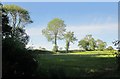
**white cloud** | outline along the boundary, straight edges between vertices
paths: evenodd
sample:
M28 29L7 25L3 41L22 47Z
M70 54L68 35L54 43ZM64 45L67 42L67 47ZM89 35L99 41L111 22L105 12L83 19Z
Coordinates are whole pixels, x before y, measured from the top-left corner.
M70 26L66 27L68 31L69 30L74 31L74 32L78 32L79 34L79 32L84 33L97 32L101 32L105 30L108 31L117 31L118 27L118 25L116 24L100 24L102 25L98 24L100 25L94 24L92 25L82 25L74 26Z
M79 35L83 35L81 36L88 34L100 35L105 34L109 34L107 33L114 34L118 34L118 27L117 23L115 24L116 23L111 24L113 23L109 24L102 24L101 25L99 24L100 25L96 24L92 25L94 24L90 25L82 25L74 26L70 26L66 27L67 29L67 31L72 31L78 36Z
M26 29L26 33L31 36L37 36L40 35L38 36L42 35L42 31L43 27L31 27L33 28L28 28Z

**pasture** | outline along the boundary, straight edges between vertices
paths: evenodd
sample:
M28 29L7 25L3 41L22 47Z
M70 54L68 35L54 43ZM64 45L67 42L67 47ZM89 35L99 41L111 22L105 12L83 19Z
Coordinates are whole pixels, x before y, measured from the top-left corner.
M96 79L101 78L99 79L104 78L112 78L110 77L116 78L120 78L119 75L119 74L116 70L117 66L116 62L115 55L113 55L113 53L109 51L85 51L87 52L82 52L66 53L49 54L41 54L37 55L37 60L39 61L39 65L37 70L37 74L43 78L47 78L52 79L54 78L59 79L67 78L72 79L88 78L98 78Z

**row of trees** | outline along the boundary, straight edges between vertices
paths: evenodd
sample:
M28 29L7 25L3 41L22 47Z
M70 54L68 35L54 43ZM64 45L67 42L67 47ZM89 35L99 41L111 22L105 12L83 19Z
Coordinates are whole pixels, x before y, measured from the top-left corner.
M66 50L67 53L69 48L71 41L72 43L77 40L75 36L74 37L74 32L68 31L70 32L66 32L66 28L65 30L66 24L65 26L64 21L58 18L56 18L54 19L48 23L48 24L47 28L42 30L43 35L49 40L47 41L52 41L52 43L54 43L53 51L57 52L58 50L57 40L59 39L60 40L65 39L66 41L66 48L65 46Z
M9 26L2 25L4 26L3 29L4 33L3 31L3 40L7 38L11 38L9 37L19 40L24 46L28 43L29 39L29 36L25 33L25 29L23 28L27 25L25 24L29 24L33 22L30 17L28 11L18 6L14 5L6 5L3 7L5 11L4 14L4 15L8 16L8 17L10 21L6 20L5 22L9 21L8 22L8 23ZM67 53L70 45L70 43L74 43L74 41L77 41L76 37L74 36L74 32L68 31L70 32L66 32L66 28L65 30L66 25L65 25L64 21L58 18L56 18L54 19L48 23L48 24L47 28L42 30L43 36L44 34L46 38L47 36L48 41L52 41L54 44L53 51L57 52L58 50L57 40L59 39L60 40L65 39L66 43L65 49L66 47L66 51ZM93 35L86 35L86 37L84 39L80 40L78 45L81 49L81 47L86 50L95 50L96 48L100 50L103 50L105 48L106 44L106 43L101 40L97 39L99 40L93 40L95 39L91 36Z
M106 47L107 43L99 39L95 40L92 36L93 35L87 35L81 40L80 40L78 45L79 47L84 49L87 50L104 50ZM110 47L109 46L109 48L110 48Z
M76 37L74 36L74 32L68 31L70 32L66 32L66 28L65 30L66 25L65 25L64 21L58 18L55 18L49 22L47 26L47 28L42 30L43 35L49 40L47 41L52 41L53 45L54 43L53 51L57 52L58 51L57 40L60 40L65 39L66 43L65 50L66 48L66 51L67 53L70 45L70 43L74 43L74 41L77 41ZM92 36L93 35L86 35L83 39L78 42L79 43L78 46L83 49L88 51L89 50L104 50L106 47L107 43L99 39L95 40Z

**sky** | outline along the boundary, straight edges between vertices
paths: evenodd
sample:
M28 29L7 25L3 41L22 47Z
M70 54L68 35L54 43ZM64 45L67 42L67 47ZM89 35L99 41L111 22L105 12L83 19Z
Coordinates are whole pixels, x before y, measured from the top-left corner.
M118 2L120 0L2 0L2 2Z
M29 11L31 18L33 21L33 23L28 25L25 27L26 29L27 34L30 36L30 40L27 46L27 47L32 46L35 48L36 48L42 47L52 51L53 46L52 42L48 42L45 36L43 35L42 34L42 30L46 28L48 23L49 22L53 19L55 18L59 18L63 20L66 25L66 30L69 31L73 31L78 40L72 44L71 42L70 47L70 49L79 49L78 44L79 39L80 40L83 39L86 35L91 34L96 39L100 39L106 42L108 46L113 46L112 42L118 39L118 3L116 2L11 2L7 2L3 4L14 4L22 7ZM64 50L65 46L65 40L58 40L58 46L63 48Z

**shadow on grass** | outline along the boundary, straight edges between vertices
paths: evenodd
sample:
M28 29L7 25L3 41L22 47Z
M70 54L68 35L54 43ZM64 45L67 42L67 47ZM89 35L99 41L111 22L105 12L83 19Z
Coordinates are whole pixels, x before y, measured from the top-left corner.
M113 57L95 57L96 55L92 56L94 55L59 55L43 54L38 54L36 59L38 62L37 70L34 74L36 75L30 75L22 76L12 77L9 79L13 78L18 79L120 79L120 75L116 70L117 65L115 61L115 58ZM32 64L30 63L29 63L28 66ZM5 78L8 79L10 78Z
M86 55L81 55L83 56L79 55L40 55L38 59L40 62L38 70L38 74L40 77L41 73L43 77L43 74L45 78L50 79L55 79L53 78L58 79L117 79L117 78L119 79L120 78L119 74L120 75L116 70L117 65L115 61L115 58L111 57L95 57L88 55L90 56Z

